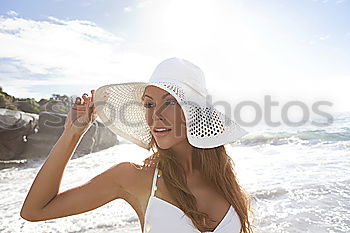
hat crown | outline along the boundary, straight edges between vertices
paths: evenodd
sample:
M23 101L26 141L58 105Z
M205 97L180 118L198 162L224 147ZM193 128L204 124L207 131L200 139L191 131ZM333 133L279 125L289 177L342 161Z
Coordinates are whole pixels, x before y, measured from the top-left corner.
M165 60L158 64L153 72L149 81L164 81L168 79L179 81L189 86L198 92L205 96L208 94L206 87L205 79L203 71L197 66L187 60L178 57L174 57Z

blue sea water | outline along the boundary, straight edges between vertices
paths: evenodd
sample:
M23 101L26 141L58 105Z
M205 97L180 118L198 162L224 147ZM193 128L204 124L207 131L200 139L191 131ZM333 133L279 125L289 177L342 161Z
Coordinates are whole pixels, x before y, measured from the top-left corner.
M254 213L255 232L274 233L302 233L313 232L318 233L339 232L346 233L350 232L350 113L342 113L336 115L333 123L324 127L318 127L308 123L301 127L280 127L276 128L262 127L252 132L243 139L232 145L227 146L228 153L233 158L237 175L240 183L251 196ZM124 200L116 200L94 210L77 215L40 222L27 222L19 217L19 211L32 182L44 161L37 161L28 165L0 170L0 232L36 232L40 233L49 232L110 232L131 233L142 232L136 213ZM124 143L102 151L94 153L69 161L62 180L60 191L82 184L101 172L122 161L132 161L139 162L149 155L141 148L129 143Z

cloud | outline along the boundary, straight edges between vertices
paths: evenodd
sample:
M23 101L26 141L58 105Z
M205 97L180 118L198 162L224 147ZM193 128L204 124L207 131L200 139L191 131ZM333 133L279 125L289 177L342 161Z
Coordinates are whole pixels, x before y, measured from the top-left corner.
M326 35L325 36L321 36L320 35L319 40L326 40L330 38L330 35Z
M318 72L335 66L331 61L327 67L319 65L317 57L309 55L308 50L295 53L300 48L287 43L284 45L292 50L276 51L266 43L256 34L237 16L230 11L225 15L219 11L217 15L225 16L211 24L208 18L194 34L189 21L176 19L176 12L163 12L158 15L150 9L149 15L145 10L145 21L140 34L132 34L132 30L124 32L136 37L132 43L103 29L93 22L84 20L64 20L52 17L42 20L33 20L20 17L0 16L0 82L5 91L18 97L37 97L55 93L77 95L94 88L107 84L134 81L146 81L158 63L165 58L176 56L185 58L200 66L205 72L208 90L220 100L229 97L234 101L239 97L243 100L263 100L263 95L271 92L276 99L284 97L291 99L297 96L301 98L322 96L331 97L342 106L348 107L346 85L339 85L350 77L345 75L335 80L332 74L326 77ZM322 44L320 37L327 37L327 33L305 36L310 43ZM188 30L190 37L183 37L182 24ZM206 11L201 11L197 18L201 19L207 16ZM168 27L169 37L161 37L166 28L161 25ZM189 10L187 16L189 20L194 17L193 12ZM163 25L164 19L168 19L168 25ZM210 5L206 5L208 12L212 9ZM274 40L274 33L267 38ZM225 23L224 20L235 24ZM310 83L303 81L310 79Z
M330 1L328 0L311 0L314 2L327 3Z
M132 11L132 9L129 5L129 7L125 7L122 9L126 12L128 12Z
M134 10L134 8L143 8L152 3L154 1L148 0L144 0L146 1L141 1L137 3L136 3L135 7L131 6L128 6L123 8L124 12L130 12Z
M348 1L349 0L312 0L313 2L322 3L335 3L336 5L341 4Z
M337 4L341 4L347 1L348 0L337 0L336 3Z
M104 84L123 81L136 77L144 78L145 71L155 63L155 59L151 57L125 50L125 39L117 36L101 28L93 22L84 20L64 20L49 16L46 20L34 20L17 17L0 16L0 82L5 91L19 97L39 97L38 92L30 91L41 86L75 86L75 92L80 91L81 86L88 85L96 88ZM135 69L135 64L138 64L138 69Z
M331 39L331 35L327 34L325 35L312 35L312 37L310 40L309 38L300 40L300 42L305 43L309 45L314 45L318 43L323 43L320 41L325 41L329 39L330 37Z
M136 7L141 8L142 8L152 3L152 1L148 0L144 1L142 1L137 3Z
M9 12L8 10L6 14L10 16L17 16L18 14L18 13L12 10L9 10Z

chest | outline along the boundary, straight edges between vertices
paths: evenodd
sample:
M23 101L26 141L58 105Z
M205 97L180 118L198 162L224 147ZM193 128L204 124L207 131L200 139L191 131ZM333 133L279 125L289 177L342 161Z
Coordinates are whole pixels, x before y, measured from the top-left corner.
M196 177L191 179L191 178L187 180L188 187L193 195L195 196L198 208L198 210L207 214L218 223L222 220L230 206L230 203L212 186L206 182L201 178ZM157 181L157 189L155 193L155 196L177 207L177 204L167 189L163 179L160 177Z
M197 176L187 178L187 185L191 192L195 197L197 202L198 210L207 214L212 219L216 221L212 224L211 223L213 229L219 225L227 214L230 207L230 203L212 186L207 183L202 178ZM146 211L148 207L149 202L152 188L152 179L151 175L147 180L145 175L143 179L142 192L140 190L139 195L135 195L134 202L129 202L133 207L137 213L140 221L141 226L143 226L145 221L145 217ZM152 199L158 198L155 202L161 202L163 207L168 208L168 211L171 211L171 209L175 209L175 212L181 213L181 211L166 186L161 175L156 181L157 188L154 194L155 198ZM159 205L157 208L159 209Z
M150 232L167 232L171 228L173 232L198 233L202 232L194 226L189 217L185 216L183 211L178 207L172 198L163 181L158 180L156 192L154 196L150 196L145 214L144 223L144 230L146 231L152 229ZM232 229L227 231L223 230L232 228L232 210L229 203L210 186L199 183L193 184L190 184L191 190L196 199L199 211L206 213L215 221L209 225L209 228L213 230L209 232L233 232ZM240 222L239 221L236 215L236 222ZM233 231L234 233L239 231Z

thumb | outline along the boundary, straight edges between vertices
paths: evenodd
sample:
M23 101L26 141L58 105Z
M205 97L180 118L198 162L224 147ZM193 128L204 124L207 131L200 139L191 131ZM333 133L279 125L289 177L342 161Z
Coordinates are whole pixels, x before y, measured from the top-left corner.
M93 118L94 106L93 102L89 102L88 111L88 117L90 121L93 121Z

